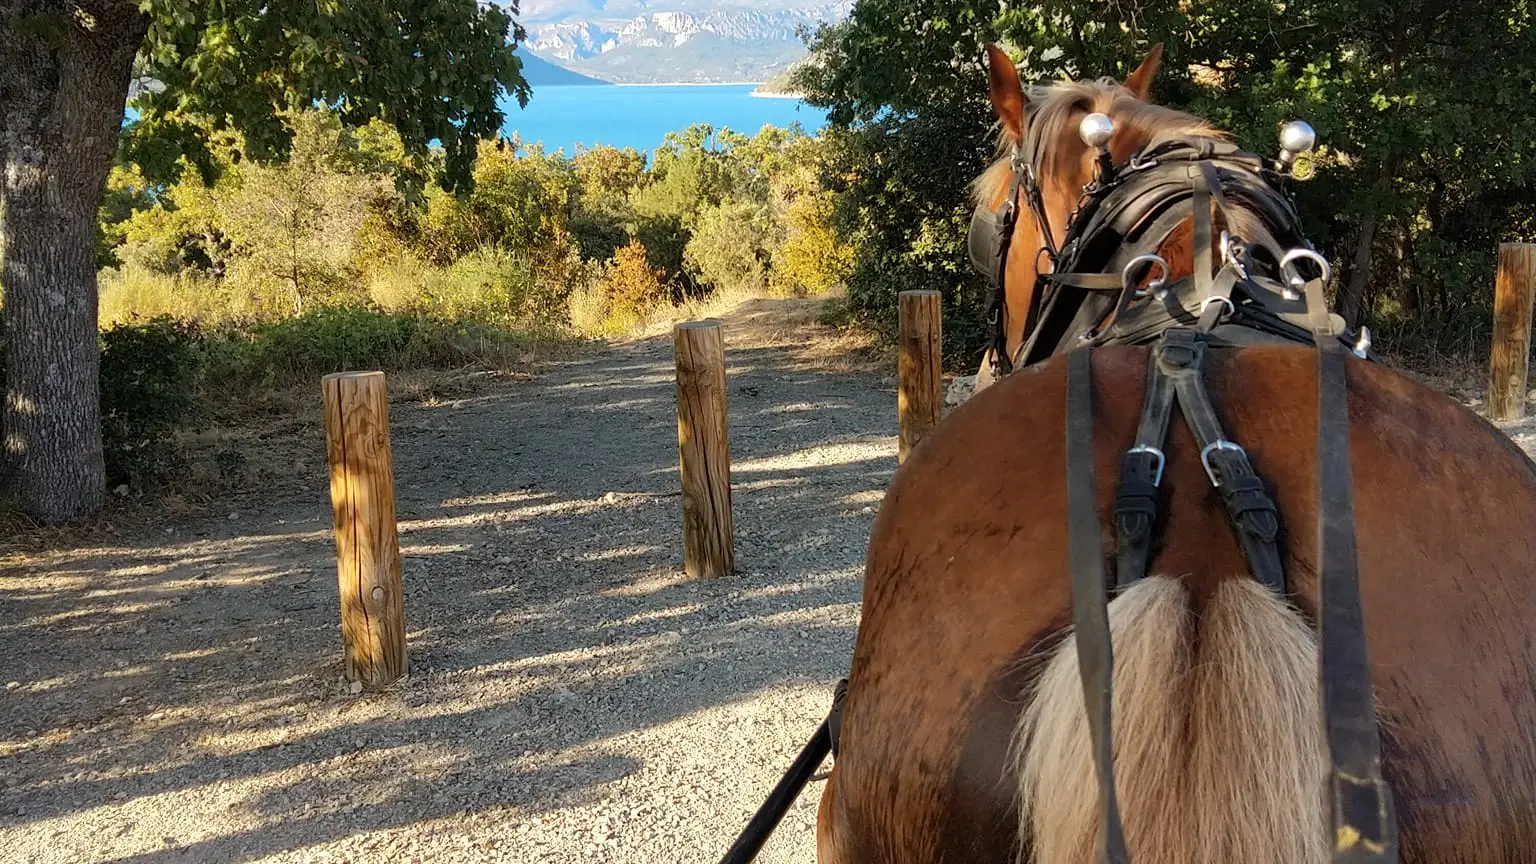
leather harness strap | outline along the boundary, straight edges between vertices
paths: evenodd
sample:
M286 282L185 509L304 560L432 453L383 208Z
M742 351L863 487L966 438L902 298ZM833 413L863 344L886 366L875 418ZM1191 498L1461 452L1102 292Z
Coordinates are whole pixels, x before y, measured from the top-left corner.
M1067 376L1065 437L1066 488L1074 630L1093 751L1098 776L1103 830L1099 833L1100 859L1108 864L1130 864L1118 811L1113 774L1113 752L1111 729L1113 654L1108 623L1106 590L1094 468L1094 436L1090 347L1069 354Z
M1116 570L1116 590L1121 591L1145 576L1151 549L1152 529L1156 524L1158 492L1166 460L1163 448L1172 412L1174 389L1172 380L1163 370L1162 365L1155 357L1148 365L1147 385L1141 417L1134 444L1122 457L1120 475L1117 488L1115 519L1117 531L1118 556Z
M1275 506L1242 447L1226 438L1202 380L1206 344L1203 334L1183 327L1167 330L1161 339L1158 359L1174 382L1182 413L1200 448L1201 459L1211 483L1221 492L1238 538L1255 577L1259 582L1279 594L1286 592L1285 578L1277 545L1279 525Z
M1321 709L1330 755L1328 797L1333 833L1330 841L1333 864L1361 864L1398 861L1396 817L1391 792L1382 775L1379 735L1371 690L1368 654L1359 595L1349 435L1346 350L1334 338L1325 312L1318 334L1318 460L1319 482L1318 555ZM1321 281L1313 279L1307 294L1321 297Z

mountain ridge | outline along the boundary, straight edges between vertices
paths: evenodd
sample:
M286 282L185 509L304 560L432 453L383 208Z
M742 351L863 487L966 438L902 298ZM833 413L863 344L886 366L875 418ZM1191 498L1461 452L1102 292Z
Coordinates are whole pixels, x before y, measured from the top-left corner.
M841 20L852 7L853 0L765 0L755 3L696 0L534 0L522 3L518 19L528 34L522 49L565 70L614 83L639 84L670 83L763 83L806 57L804 36L822 24Z

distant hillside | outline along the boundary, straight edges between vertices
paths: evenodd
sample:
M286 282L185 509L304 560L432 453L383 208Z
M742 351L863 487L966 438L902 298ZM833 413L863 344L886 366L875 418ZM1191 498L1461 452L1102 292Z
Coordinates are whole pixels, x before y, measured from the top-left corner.
M581 74L565 68L524 50L516 52L523 63L523 75L530 87L537 88L541 86L589 85L609 85L611 82Z
M519 19L529 33L525 49L561 66L616 83L707 82L763 82L807 56L801 34L845 17L853 0L529 0L523 0Z
M752 95L759 96L790 97L797 97L802 95L791 86L791 80L794 74L805 65L807 61L803 59L775 74L754 90Z

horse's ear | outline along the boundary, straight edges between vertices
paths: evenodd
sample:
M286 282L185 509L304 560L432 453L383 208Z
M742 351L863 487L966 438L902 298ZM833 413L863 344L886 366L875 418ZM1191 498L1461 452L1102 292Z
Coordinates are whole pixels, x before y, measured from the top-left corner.
M1163 51L1163 43L1159 42L1153 46L1146 57L1136 69L1125 79L1124 86L1135 94L1139 99L1146 100L1150 91L1151 83L1161 62Z
M987 43L989 90L992 104L1005 133L1015 142L1023 140L1023 120L1025 99L1017 69L1009 56L995 44Z

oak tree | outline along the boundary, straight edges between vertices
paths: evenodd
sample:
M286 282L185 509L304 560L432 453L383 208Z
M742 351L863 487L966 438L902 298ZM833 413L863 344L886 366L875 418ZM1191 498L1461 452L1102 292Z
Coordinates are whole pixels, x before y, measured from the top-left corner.
M96 216L121 138L125 155L151 176L172 177L181 164L211 170L208 130L238 130L244 143L243 157L266 163L284 158L292 134L286 119L294 110L324 104L353 126L378 117L397 128L408 155L424 166L432 144L442 147L440 183L451 189L468 182L478 139L496 135L503 121L500 99L506 93L525 106L530 92L514 49L525 34L512 18L518 7L471 0L42 0L0 0L0 285L4 292L6 391L3 412L3 472L21 508L44 521L86 516L101 508L105 495L98 385ZM138 117L123 129L130 88Z

